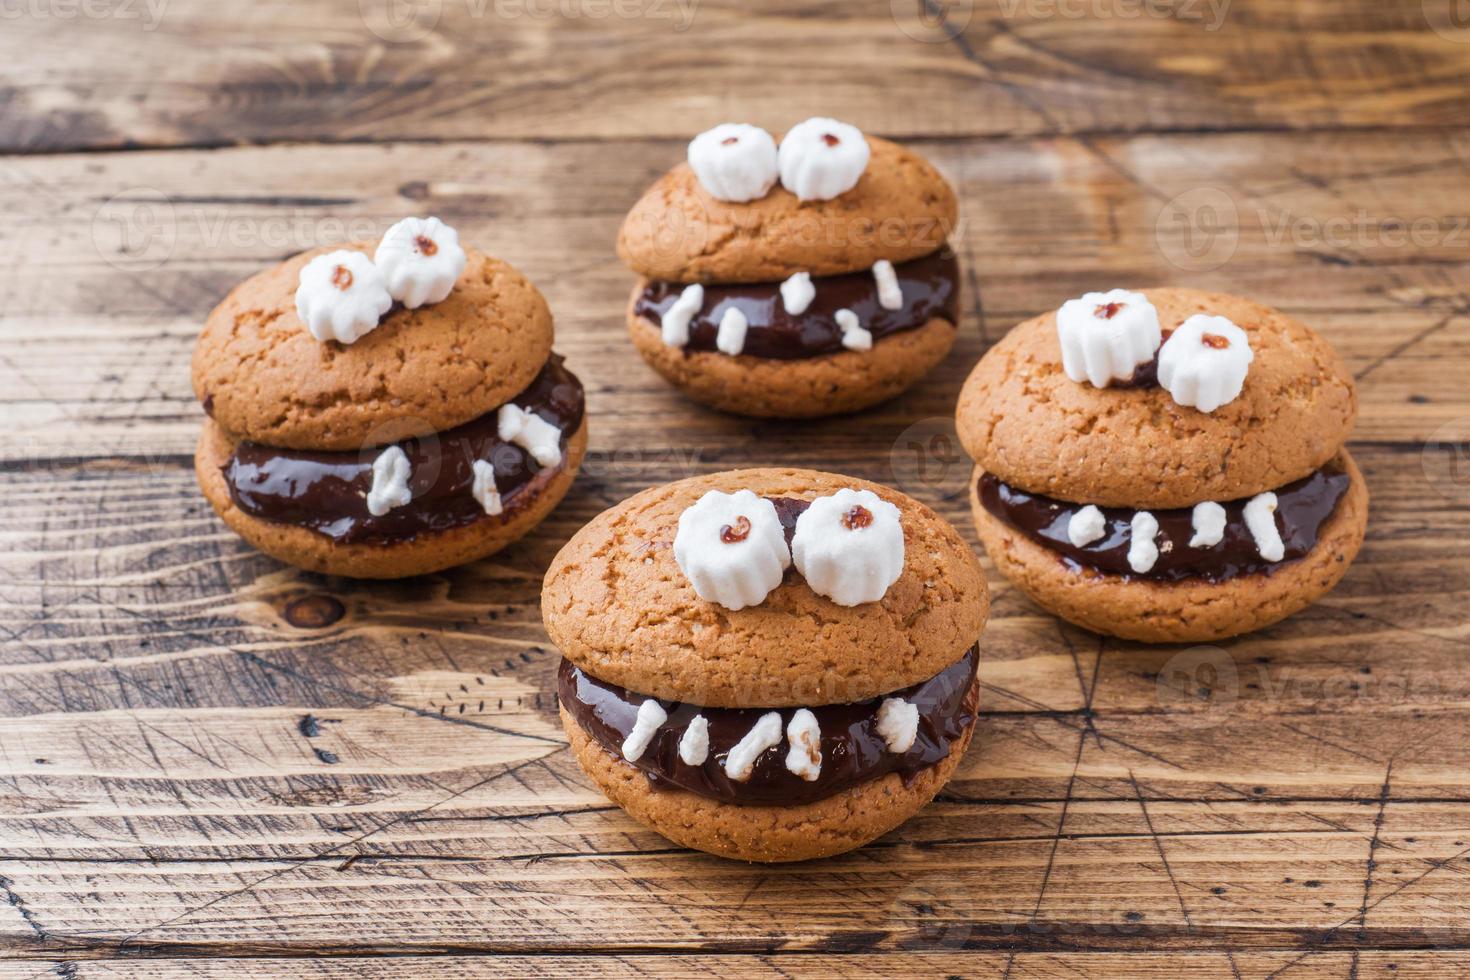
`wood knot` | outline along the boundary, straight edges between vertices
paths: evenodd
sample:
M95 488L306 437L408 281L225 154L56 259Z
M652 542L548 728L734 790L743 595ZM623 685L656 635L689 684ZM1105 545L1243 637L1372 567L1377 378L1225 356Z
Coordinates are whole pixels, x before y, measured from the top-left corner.
M321 629L331 626L343 618L346 610L342 602L333 596L322 594L312 594L294 599L287 603L282 611L283 617L291 626L302 629Z

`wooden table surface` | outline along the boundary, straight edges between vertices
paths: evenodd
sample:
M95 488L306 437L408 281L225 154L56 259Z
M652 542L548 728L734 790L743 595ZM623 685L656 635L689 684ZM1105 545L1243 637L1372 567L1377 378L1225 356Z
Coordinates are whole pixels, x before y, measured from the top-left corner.
M953 0L807 4L721 0L272 0L8 0L0 4L0 885L0 976L123 977L927 973L992 976L1412 977L1470 972L1470 43L1470 12L1461 0ZM1352 445L1374 494L1367 544L1345 581L1321 603L1271 630L1212 648L1148 647L1103 639L1057 622L994 576L978 737L953 782L919 817L862 851L800 866L749 867L686 851L641 828L592 789L567 752L550 695L556 658L539 624L538 581L557 547L591 516L644 486L745 463L800 463L902 486L972 533L949 417L961 380L986 347L1016 322L1091 288L1184 283L1239 292L1287 310L1330 336L1358 379L1363 409ZM220 524L196 490L190 456L202 415L189 390L189 355L202 318L236 281L301 249L375 234L412 213L437 213L540 284L557 316L558 347L588 384L593 452L566 503L535 535L491 560L428 578L373 585L300 573L253 552ZM869 414L807 424L740 421L696 408L659 382L632 352L622 324L630 276L611 251L622 213L697 131L730 118L780 128L819 112L916 145L960 190L968 309L954 355L917 390Z

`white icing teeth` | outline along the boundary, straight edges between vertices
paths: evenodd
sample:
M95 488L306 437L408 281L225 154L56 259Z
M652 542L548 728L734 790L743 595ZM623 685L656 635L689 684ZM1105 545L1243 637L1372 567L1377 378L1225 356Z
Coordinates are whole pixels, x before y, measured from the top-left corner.
M1135 514L1131 522L1131 538L1127 558L1130 567L1135 573L1144 574L1150 571L1155 565L1160 553L1156 540L1159 530L1158 520L1148 511L1140 511Z
M497 516L503 512L503 503L497 488L493 464L486 460L475 460L472 464L473 479L472 488L472 495L488 516Z
M727 777L736 782L743 782L749 779L756 761L762 753L780 743L782 736L781 716L778 712L772 711L762 716L752 728L727 754L724 766Z
M807 781L814 781L820 777L822 759L819 724L813 712L804 708L796 711L787 726L786 733L789 749L785 762L787 770Z
M435 217L423 218L409 217L393 225L383 237L373 258L382 273L390 296L408 309L441 302L449 295L466 266L467 258L456 231Z
M623 757L630 762L638 760L644 753L659 729L667 719L666 711L654 700L650 699L645 701L639 706L633 728L623 742L621 749Z
M876 725L879 735L884 738L888 750L896 754L906 753L912 747L917 736L918 710L917 706L898 698L886 698L880 705L876 718Z
M679 742L678 753L680 760L687 766L702 766L708 757L709 747L708 720L702 715L698 715L691 720Z
M792 560L813 591L844 607L879 601L903 572L905 557L900 509L870 491L844 488L829 496L817 498L798 518L792 545Z
M1083 547L1102 538L1106 534L1107 523L1102 511L1094 505L1088 505L1073 514L1069 520L1067 531L1069 541L1076 547Z
M1064 372L1073 382L1088 382L1100 389L1113 382L1130 380L1138 367L1151 361L1159 349L1162 334L1156 309L1143 294L1118 289L1103 293L1094 292L1066 302L1058 311L1056 319Z
M399 446L390 446L376 457L372 466L372 484L366 500L369 513L375 516L383 516L392 509L406 505L411 501L411 492L407 484L410 476L410 463L404 451Z
M1158 352L1158 379L1176 403L1210 413L1239 396L1254 356L1246 332L1225 317L1196 314L1185 320L1170 336Z
M664 344L673 347L683 347L688 344L690 335L690 323L702 307L704 299L703 285L695 283L688 286L682 291L679 297L661 317L661 336Z
M749 325L748 319L740 309L732 305L727 307L719 322L715 347L720 351L732 356L739 355L743 350Z
M381 271L366 254L349 250L340 250L315 257L300 271L295 303L299 318L313 337L319 341L336 341L343 344L352 344L376 328L381 318L393 304Z
M806 311L815 297L816 291L809 273L799 272L792 275L779 286L785 312L789 315L800 315Z
M1191 519L1193 533L1189 544L1191 548L1213 547L1221 542L1227 522L1227 514L1225 508L1217 503L1208 501L1197 504L1193 509Z
M512 404L506 404L500 408L497 418L498 435L501 440L520 446L542 467L558 466L562 458L560 446L561 429L533 413Z
M1266 492L1253 497L1244 507L1244 517L1247 527L1254 539L1258 552L1263 559L1272 562L1281 561L1284 556L1284 544L1277 526L1275 516L1278 505L1278 497L1272 492Z
M859 181L869 162L870 149L861 131L851 125L827 118L813 117L792 127L781 140L778 157L780 179L784 187L802 201L832 199L852 189Z
M835 320L842 332L842 345L849 350L864 351L871 350L873 343L873 338L871 332L862 326L859 318L855 312L849 309L840 309L834 315Z
M903 294L897 278L895 269L891 261L883 259L874 263L872 270L876 281L879 304L882 308L896 311L903 307Z
M735 610L759 604L781 583L785 570L791 565L791 557L774 504L747 489L731 494L711 490L680 515L673 548L675 560L701 599Z
M713 198L731 202L746 202L764 197L778 179L778 151L774 140L765 130L748 124L726 123L699 134L689 143L687 156L689 164L701 184Z

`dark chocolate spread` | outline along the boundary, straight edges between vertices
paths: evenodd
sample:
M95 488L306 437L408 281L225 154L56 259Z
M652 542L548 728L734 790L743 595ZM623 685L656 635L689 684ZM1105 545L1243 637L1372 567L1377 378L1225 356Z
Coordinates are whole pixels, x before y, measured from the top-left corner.
M772 359L793 360L843 352L842 331L835 321L836 311L850 308L875 341L889 335L918 328L936 317L956 323L958 266L955 254L947 245L931 255L894 266L904 302L896 311L879 306L876 281L871 270L813 279L815 297L803 314L787 314L782 300L779 283L739 284L704 284L704 305L690 324L690 338L686 351L715 351L719 323L728 307L734 306L744 313L749 323L742 354ZM648 285L634 306L634 313L657 325L687 285L656 280Z
M562 467L541 468L523 448L500 440L496 409L453 429L397 443L410 460L412 501L376 517L369 512L365 498L372 485L372 463L386 445L355 452L326 452L285 449L242 441L222 469L233 501L245 513L266 520L306 527L339 542L394 542L470 524L483 519L510 520L519 507L526 506ZM584 418L584 392L578 379L563 367L561 357L554 354L529 386L510 401L561 428L563 453ZM504 512L490 519L473 495L473 462L482 459L492 462Z
M817 780L807 782L784 767L789 746L785 739L759 756L748 779L742 783L730 780L722 767L727 754L766 712L780 711L783 734L796 709L712 708L659 700L669 716L635 764L655 788L674 787L722 802L744 805L796 805L813 802L889 773L899 773L906 782L946 757L975 720L978 694L975 684L979 647L971 648L960 660L928 680L889 695L917 705L919 715L917 737L908 752L892 754L877 729L877 714L883 697L857 703L811 707L821 733L821 769ZM621 760L621 745L634 726L639 706L648 698L590 677L565 658L557 674L560 702L588 735ZM698 714L708 720L709 754L701 766L688 766L678 756L678 745L688 724Z
M1072 544L1067 534L1070 517L1085 506L1022 492L985 473L979 481L979 498L987 511L1028 538L1052 550L1069 566L1131 578L1174 581L1195 578L1217 583L1244 574L1269 573L1282 564L1305 556L1316 545L1320 531L1350 486L1349 475L1330 466L1275 491L1279 502L1275 517L1285 548L1281 563L1262 559L1242 513L1249 498L1223 503L1227 521L1222 540L1214 546L1194 548L1188 544L1193 536L1191 508L1151 511L1159 525L1159 557L1149 573L1134 573L1127 560L1134 510L1123 508L1100 508L1106 520L1105 536L1081 548Z

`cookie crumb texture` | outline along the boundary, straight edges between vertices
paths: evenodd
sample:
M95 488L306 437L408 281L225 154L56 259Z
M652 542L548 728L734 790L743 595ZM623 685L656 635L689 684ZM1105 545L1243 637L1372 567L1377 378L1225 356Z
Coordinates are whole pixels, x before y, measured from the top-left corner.
M603 793L637 820L675 843L724 857L754 862L792 862L836 855L864 845L899 826L929 802L948 781L963 758L974 732L973 725L955 745L949 756L915 776L906 786L900 775L892 774L861 784L817 802L795 806L743 806L713 801L682 790L652 788L643 772L612 754L587 735L563 709L562 718L571 747L583 769Z
M983 357L963 387L957 410L958 431L965 448L983 470L1020 489L1073 502L1143 509L1177 509L1205 500L1233 500L1277 488L1312 473L1337 454L1356 420L1357 400L1351 376L1327 341L1294 319L1261 304L1230 295L1183 289L1142 290L1156 307L1165 332L1197 313L1223 315L1247 331L1255 356L1240 397L1210 414L1177 405L1162 387L1095 387L1070 380L1063 371L1054 312L1020 323Z
M550 355L553 336L552 316L540 292L511 265L473 250L453 292L443 302L411 311L395 306L376 329L350 346L314 340L296 314L294 298L300 270L313 258L333 249L323 248L303 253L240 284L208 317L192 358L194 391L218 425L236 437L287 449L356 450L455 427L507 402L531 383ZM374 244L358 243L347 247L370 255Z
M866 270L881 258L898 263L926 255L942 246L957 222L957 199L944 177L924 157L889 141L869 136L870 162L855 188L831 200L802 202L780 185L758 200L747 203L720 202L703 188L688 164L681 163L658 180L631 209L618 238L618 255L627 266L647 278L683 282L778 282L802 270L816 277Z
M971 505L980 538L997 569L1040 606L1070 622L1099 633L1150 643L1210 642L1265 628L1309 606L1338 584L1355 558L1365 535L1369 495L1360 471L1346 450L1338 456L1338 465L1352 477L1350 487L1320 532L1316 546L1304 558L1284 563L1271 572L1242 575L1216 584L1198 579L1169 582L1135 579L1077 569L1064 563L1058 554L1001 522L982 506L975 489L982 471L976 470L972 481Z
M895 491L852 478L806 470L770 468L728 472L689 479L641 492L598 516L572 538L551 563L542 591L543 618L551 638L571 661L598 679L657 697L713 707L782 707L850 702L872 698L926 680L961 658L981 634L988 611L988 593L977 558L955 529L927 507ZM900 508L905 532L905 569L881 601L845 609L819 596L792 570L761 605L733 612L700 599L675 561L672 546L680 514L709 490L733 491L749 488L761 496L812 499L845 487L871 490Z

